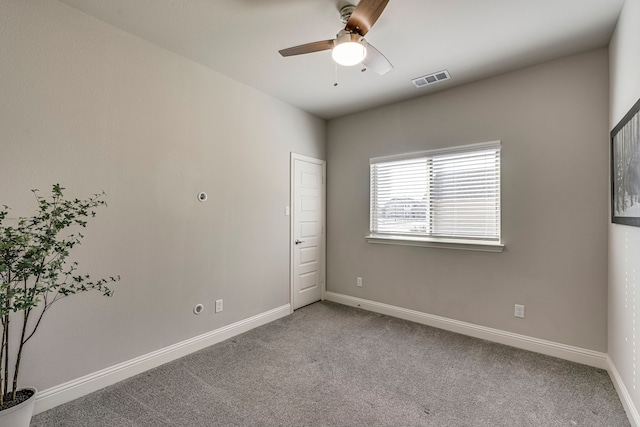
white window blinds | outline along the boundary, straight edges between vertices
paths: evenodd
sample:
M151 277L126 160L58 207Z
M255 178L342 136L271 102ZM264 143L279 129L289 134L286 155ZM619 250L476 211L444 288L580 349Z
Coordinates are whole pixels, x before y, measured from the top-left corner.
M398 156L370 159L370 180L370 223L372 235L414 236L435 239L454 239L500 241L500 141Z

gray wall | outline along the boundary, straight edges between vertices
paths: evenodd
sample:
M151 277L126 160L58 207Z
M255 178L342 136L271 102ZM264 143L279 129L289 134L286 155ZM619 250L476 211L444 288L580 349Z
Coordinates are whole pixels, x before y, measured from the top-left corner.
M30 346L23 368L23 384L45 389L289 303L289 218L283 215L289 200L289 152L325 158L325 122L197 64L105 24L57 2L48 0L0 0L0 203L12 206L14 216L30 214L36 207L29 189L38 188L46 194L56 181L67 188L67 195L83 197L105 189L109 207L100 211L85 232L85 243L74 252L82 270L97 276L119 274L123 277L112 300L93 294L76 295L53 306L44 325ZM224 313L213 314L213 300L224 298ZM199 190L208 192L210 200L203 204L195 199ZM192 313L194 304L205 303L205 312L198 317Z
M640 371L636 370L637 356L640 352L640 340L636 333L637 320L640 316L640 232L640 228L614 224L609 224L609 299L608 350L611 363L618 373L635 407L634 414L638 416L637 410L640 406ZM611 80L610 103L611 107L609 128L613 129L626 113L640 97L640 51L638 41L640 37L640 0L626 0L616 29L610 44L610 72Z
M598 351L606 351L607 299L607 271L608 159L608 55L606 49L599 49L420 98L333 120L328 123L328 253L328 290L335 292L480 325ZM493 140L502 140L502 236L507 249L502 253L485 253L468 251L368 244L364 238L368 231L369 209L369 158ZM526 319L516 319L513 314L515 302L526 306ZM356 288L356 276L363 277L364 287Z

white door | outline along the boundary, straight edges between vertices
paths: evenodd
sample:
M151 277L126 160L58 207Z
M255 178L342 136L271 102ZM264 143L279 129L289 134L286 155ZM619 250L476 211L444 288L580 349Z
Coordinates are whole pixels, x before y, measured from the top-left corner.
M292 154L291 158L292 182L292 247L292 285L292 308L296 309L323 299L325 270L324 261L325 235L324 231L325 195L325 162L304 156Z

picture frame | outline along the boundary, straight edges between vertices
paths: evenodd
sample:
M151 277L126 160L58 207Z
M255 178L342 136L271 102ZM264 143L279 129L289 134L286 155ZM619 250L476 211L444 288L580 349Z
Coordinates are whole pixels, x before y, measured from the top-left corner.
M640 227L640 98L610 133L611 141L611 223Z

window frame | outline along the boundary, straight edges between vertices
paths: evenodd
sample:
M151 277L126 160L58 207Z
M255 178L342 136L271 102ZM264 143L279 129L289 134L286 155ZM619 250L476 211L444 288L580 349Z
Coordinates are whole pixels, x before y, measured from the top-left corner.
M502 242L502 211L501 190L499 196L498 203L500 210L498 218L498 239L488 239L468 237L455 237L451 236L441 237L430 235L372 232L374 220L373 213L374 183L371 179L372 164L387 163L406 160L425 158L429 163L434 156L453 154L497 148L500 156L500 163L498 167L498 183L501 188L501 163L502 155L501 151L502 145L500 140L494 141L409 153L371 158L369 162L370 179L369 188L370 201L369 216L369 234L365 237L368 243L426 247L493 252L502 252L505 246ZM429 188L429 195L433 194Z

